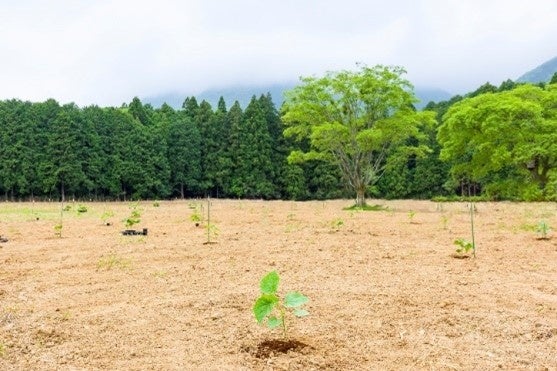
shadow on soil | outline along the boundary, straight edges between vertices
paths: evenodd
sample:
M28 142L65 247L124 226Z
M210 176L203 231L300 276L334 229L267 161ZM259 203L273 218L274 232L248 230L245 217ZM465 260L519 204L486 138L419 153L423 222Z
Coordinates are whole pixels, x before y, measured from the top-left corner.
M261 342L256 346L246 346L242 349L257 358L264 359L268 358L278 353L299 352L305 348L310 349L311 347L306 344L296 340L266 340Z

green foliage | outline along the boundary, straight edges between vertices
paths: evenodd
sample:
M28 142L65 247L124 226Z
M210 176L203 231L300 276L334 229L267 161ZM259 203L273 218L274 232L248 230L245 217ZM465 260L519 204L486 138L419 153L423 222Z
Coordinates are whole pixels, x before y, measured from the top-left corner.
M362 206L356 205L356 204L349 207L342 208L344 209L342 210L351 211L384 211L388 209L384 206L376 204L377 205L370 205L366 204Z
M512 90L480 95L460 101L452 106L445 115L437 137L442 147L440 158L452 164L451 174L455 180L497 184L499 187L492 187L491 192L496 197L501 194L508 196L546 199L554 197L555 190L548 187L557 166L557 89L550 85L544 89L529 85L522 85ZM531 193L537 187L537 192ZM531 188L530 184L537 186Z
M110 270L115 268L120 269L126 269L130 268L131 264L131 260L119 256L113 252L109 254L100 258L97 263L97 269L99 270L103 269L106 270Z
M109 219L113 217L114 216L114 212L109 210L106 211L102 213L104 214L101 215L101 219L103 223L103 224L107 224Z
M338 230L344 225L344 221L342 218L338 217L334 219L330 222L330 227L334 230Z
M86 206L84 205L78 205L77 209L76 210L78 214L86 213L88 210Z
M550 230L551 230L549 225L546 221L542 220L537 225L536 231L537 231L540 240L541 239L545 240L549 239L549 234Z
M315 160L324 160L335 164L339 167L345 183L356 195L356 204L362 207L365 203L365 194L369 186L375 183L386 169L385 161L390 157L406 158L411 155L423 155L429 151L426 146L407 145L407 139L420 136L419 126L433 124L433 115L429 112L416 112L411 105L417 101L413 94L411 84L401 76L406 72L402 68L378 66L371 68L363 66L356 72L345 71L331 72L320 78L309 77L300 79L302 84L286 94L286 100L283 106L283 120L287 126L283 134L302 143L309 143L308 148L292 150L289 159L291 163Z
M473 243L461 238L454 240L454 244L458 246L456 250L457 254L463 255L464 254L468 254L469 252L474 250L474 246Z
M153 202L153 207L160 207L160 202L156 201Z
M441 220L443 227L444 230L447 230L448 220L449 220L447 216L446 215L442 215L441 218Z
M124 219L124 223L127 228L129 228L136 224L140 223L141 219L141 212L139 208L139 204L138 203L134 203L130 205L130 215L126 218Z
M288 336L287 332L286 317L290 313L297 317L303 317L309 315L309 312L301 307L309 301L307 297L298 292L289 292L281 299L277 294L280 278L276 271L272 271L263 277L260 282L260 287L261 295L255 302L253 308L254 315L258 323L265 324L270 328L282 327L283 335L286 339Z
M62 233L63 225L61 221L54 226L55 236L60 238L62 237Z
M65 206L62 210L67 212L70 211L71 211L72 207L72 206L68 204L68 205Z
M208 223L206 226L208 237L208 242L217 237L219 236L220 230L216 225L212 223Z

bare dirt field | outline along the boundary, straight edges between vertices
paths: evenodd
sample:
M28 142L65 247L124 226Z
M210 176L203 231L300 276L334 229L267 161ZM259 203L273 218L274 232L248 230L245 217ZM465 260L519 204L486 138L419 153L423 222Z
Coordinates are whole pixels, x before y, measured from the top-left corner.
M409 370L422 369L489 370L494 369L557 370L557 234L548 240L537 239L536 226L542 219L557 229L557 204L478 203L475 217L477 258L461 259L453 258L455 238L470 239L470 217L466 203L438 204L426 201L373 201L389 209L372 212L354 212L343 210L351 201L304 202L211 200L212 243L207 245L207 230L190 219L196 208L206 216L207 201L190 201L140 202L141 222L131 228L148 228L148 236L123 236L120 232L125 229L122 220L130 215L130 203L84 203L88 212L77 214L77 204L63 214L62 237L56 237L54 227L60 220L60 204L36 203L0 203L0 235L9 240L0 244L0 370ZM281 330L270 330L256 323L252 311L262 276L273 269L281 275L280 293L297 290L309 297L309 317L289 320L289 350L277 348L283 340ZM110 210L114 214L105 225L100 216Z

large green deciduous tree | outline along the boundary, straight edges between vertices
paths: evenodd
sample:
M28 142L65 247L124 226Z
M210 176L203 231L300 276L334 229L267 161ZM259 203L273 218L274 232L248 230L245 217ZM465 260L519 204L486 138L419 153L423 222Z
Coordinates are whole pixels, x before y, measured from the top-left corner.
M382 176L390 157L407 156L411 154L424 154L428 149L424 146L407 146L407 138L420 136L419 127L424 124L434 124L434 114L430 112L416 112L412 104L418 102L413 93L411 84L401 76L406 72L402 67L376 66L372 68L362 66L356 71L329 72L323 77L309 77L301 78L301 84L286 94L282 117L286 127L284 135L299 140L309 142L309 151L292 151L288 161L295 162L316 159L326 160L338 165L345 182L356 194L356 206L361 207L365 205L366 190Z
M480 181L497 173L513 174L513 182L503 179L508 186L518 190L518 185L526 179L527 183L536 185L539 195L534 198L545 198L549 196L547 186L550 182L552 174L557 167L557 85L548 85L545 89L531 85L523 85L509 91L481 95L461 101L450 108L444 117L438 133L438 140L443 147L440 154L441 158L452 163L452 173L454 177L466 177L473 181ZM514 195L522 198L526 195Z

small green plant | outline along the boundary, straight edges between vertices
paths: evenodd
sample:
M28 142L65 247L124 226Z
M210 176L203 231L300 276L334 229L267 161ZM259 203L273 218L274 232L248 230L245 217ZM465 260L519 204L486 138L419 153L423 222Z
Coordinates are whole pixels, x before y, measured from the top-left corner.
M218 227L214 224L213 223L209 223L206 225L207 233L207 242L205 243L209 243L209 244L213 242L212 239L214 239L219 236L220 231Z
M62 236L62 232L63 226L62 221L54 226L55 236L61 238Z
M86 206L84 205L79 205L76 210L78 214L86 213L88 210Z
M331 230L332 229L338 231L344 224L344 220L341 218L334 218L330 223Z
M458 246L456 250L457 254L461 256L466 256L470 253L469 252L474 250L474 246L473 243L461 238L454 240L454 244Z
M280 279L279 275L276 271L272 271L264 276L260 282L260 287L261 295L255 302L253 309L254 316L259 324L265 323L270 329L281 326L284 338L288 338L286 320L287 314L291 313L297 317L303 317L309 315L309 312L301 307L309 301L307 297L296 291L288 292L282 299L277 295L278 287Z
M199 224L202 220L201 214L199 208L195 208L190 216L190 220L195 223L197 227Z
M413 220L416 214L415 211L411 210L408 213L409 222L412 223L413 223Z
M542 240L548 240L549 238L550 227L546 221L543 220L538 223L537 228L536 230L538 234L538 238Z
M102 256L97 263L97 270L101 269L110 270L114 268L125 269L129 268L132 262L128 259L125 259L118 256L114 253L110 253L110 254L106 256Z
M447 230L448 218L446 215L442 215L441 218L441 220L443 227L444 230Z
M66 205L63 209L63 211L71 211L72 207L71 205Z
M160 203L158 201L154 201L153 203L153 207L160 207Z
M138 203L135 203L130 206L131 211L130 214L124 221L126 227L129 228L136 224L140 223L141 219L141 213L138 207Z
M366 211L383 211L387 209L387 208L381 205L370 205L366 204L362 206L355 205L351 205L353 206L343 208L343 210Z
M471 202L468 206L470 212L470 216L471 238L472 238L471 242L466 240L462 238L459 238L454 241L454 244L458 246L456 250L456 254L452 257L459 258L466 258L470 257L469 253L472 252L472 257L476 258L476 245L475 238L474 219L474 215L477 210L475 204Z
M165 279L167 278L169 273L168 272L167 270L159 270L152 273L152 276L158 278Z
M112 211L106 211L101 215L101 219L103 223L103 224L107 225L111 225L110 224L109 220L114 216L114 212Z

